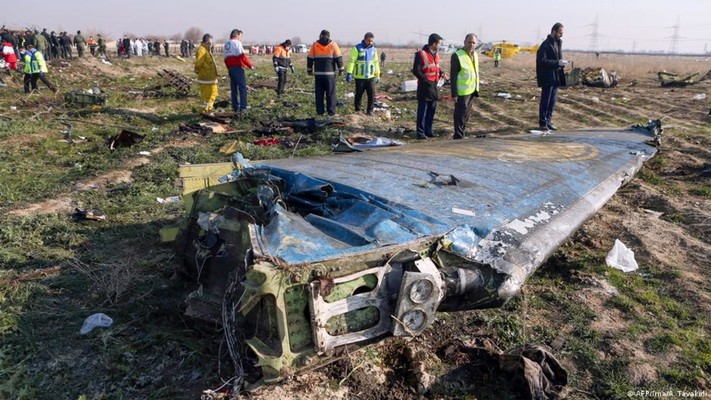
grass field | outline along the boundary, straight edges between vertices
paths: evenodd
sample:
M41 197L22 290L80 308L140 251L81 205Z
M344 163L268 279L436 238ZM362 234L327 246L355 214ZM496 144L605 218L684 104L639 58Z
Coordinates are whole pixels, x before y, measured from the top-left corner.
M0 90L0 350L0 399L193 399L231 376L231 367L218 330L182 316L183 300L190 286L173 275L176 262L171 248L160 243L158 230L179 220L183 205L155 201L179 194L177 166L182 163L228 162L229 157L218 149L236 139L244 157L255 160L327 154L330 142L341 133L362 132L412 141L415 135L390 128L415 128L415 95L399 93L400 82L410 78L412 51L388 49L388 62L378 91L392 96L392 119L354 114L351 100L344 97L354 87L338 80L339 116L347 128L329 128L311 136L288 135L295 148L255 146L253 129L279 118L315 117L311 78L306 75L304 54L293 56L297 69L282 100L276 100L270 56L255 56L256 71L248 73L251 109L234 124L235 134L190 135L178 127L203 121L191 108L198 103L196 87L188 98L149 98L143 90L163 83L155 72L167 67L193 78L192 62L161 58L114 60L110 66L93 59L75 60L70 66L52 65L48 77L59 85L60 93L22 94L21 76L4 77L9 86ZM628 391L704 391L708 397L711 368L711 284L711 178L702 173L711 167L711 129L708 100L693 100L694 95L709 92L709 80L683 88L662 88L656 80L656 71L706 74L710 59L568 54L577 67L599 66L619 72L620 85L610 89L578 87L561 90L554 120L560 128L623 127L661 117L667 135L657 156L529 280L521 295L501 309L440 315L432 328L412 341L393 339L363 349L331 365L253 393L255 399L313 398L388 399L415 398L409 348L422 352L424 369L432 378L427 399L516 399L517 389L468 346L475 339L489 338L503 349L522 343L555 344L553 352L569 372L568 398L626 399ZM482 58L482 94L469 123L469 136L521 134L537 126L537 96L533 55L521 54L494 69L491 60ZM61 92L91 88L95 82L108 94L108 107L123 114L64 106ZM604 257L617 237L634 250L641 269L629 275L605 266ZM143 143L110 151L104 142L124 127L146 135ZM451 138L453 102L441 100L434 125L440 141ZM83 319L99 311L113 317L113 327L79 335ZM75 207L102 210L108 220L75 222L70 217ZM72 144L63 141L61 120L71 120L74 138L87 138ZM222 78L218 100L229 99L229 80ZM511 100L495 97L499 91L512 94ZM148 120L135 112L151 114Z

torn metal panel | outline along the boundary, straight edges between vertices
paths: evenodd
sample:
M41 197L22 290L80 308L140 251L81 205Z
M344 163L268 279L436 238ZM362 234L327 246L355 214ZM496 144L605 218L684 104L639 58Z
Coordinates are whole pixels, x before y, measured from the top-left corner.
M696 73L691 75L685 76L680 76L676 74L663 71L657 72L657 75L662 87L684 87L696 83L694 80L700 73Z
M652 122L644 128L565 132L546 136L517 136L422 143L340 155L271 161L253 166L244 159L235 159L236 170L217 178L230 164L214 166L191 165L182 176L189 177L192 193L185 201L190 218L182 236L183 272L202 285L192 298L194 315L210 316L206 305L216 304L231 277L240 287L233 300L222 303L223 319L213 313L230 333L239 333L258 360L264 383L323 362L326 358L353 345L362 345L390 335L418 335L432 323L435 311L457 311L499 306L518 293L529 276L555 251L658 151L649 141L661 134L661 127ZM204 213L224 215L224 219L214 217L207 226ZM233 310L225 319L224 309Z

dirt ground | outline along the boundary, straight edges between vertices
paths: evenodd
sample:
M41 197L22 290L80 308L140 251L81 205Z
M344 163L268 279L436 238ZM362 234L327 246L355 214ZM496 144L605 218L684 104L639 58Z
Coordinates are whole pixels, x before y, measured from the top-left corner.
M685 74L699 71L703 76L711 66L708 58L572 54L568 55L577 67L598 66L618 72L621 80L616 88L571 87L560 91L554 121L560 130L602 127L624 127L660 118L666 131L659 154L541 268L519 296L503 309L440 315L434 325L414 340L391 339L348 354L338 361L243 396L256 399L408 399L412 398L481 399L519 398L522 394L517 378L498 372L491 358L471 346L476 339L490 338L503 348L525 343L547 344L572 377L565 393L568 398L622 398L625 391L653 388L704 391L710 397L708 377L711 366L711 285L708 278L711 268L711 113L708 99L695 100L694 95L709 94L709 80L682 88L662 88L656 78L658 69ZM141 370L153 377L126 395L147 398L199 398L201 390L220 387L218 360L220 336L183 320L176 311L184 293L174 287L169 269L151 276L163 297L150 306L152 316L169 308L169 314L156 322L178 328L154 343L148 342L132 328L133 320L115 336L105 336L86 345L47 340L51 346L67 346L66 353L54 348L52 357L27 355L33 372L49 374L81 359L80 371L57 378L60 389L68 387L70 380L80 380L81 391L68 392L95 398L122 398L120 376L130 376L128 371L111 369L115 387L98 387L90 381L107 382L98 376L109 367L86 360L90 350L105 351L114 342L137 342L121 356L124 367ZM468 136L521 134L537 127L538 96L533 55L520 54L494 68L491 60L482 56L481 97L474 108L468 127ZM129 185L149 173L153 157L167 157L198 147L189 138L174 136L150 149L152 157L132 156L91 177L80 177L60 191L2 208L15 221L44 214L67 214L87 192L107 193L118 185ZM410 78L411 50L387 50L388 58L379 92L392 96L393 118L338 113L356 131L377 131L399 139L412 140L415 134L393 130L400 127L414 129L414 94L400 94L399 82ZM89 60L52 74L62 75L60 88L79 78L85 87L90 79L144 80L146 85L155 84L154 73L163 61L115 61L112 66ZM641 270L626 276L606 269L603 257L618 238L634 251ZM144 248L145 237L134 237L112 244L115 252L126 255L144 252L146 257L171 266L169 251ZM124 107L142 112L167 114L171 108L187 108L193 98L127 102ZM53 100L43 97L23 97L16 82L0 94L9 103L37 111ZM442 100L438 109L435 127L441 141L451 138L452 101ZM0 138L0 145L29 148L52 133L48 131ZM7 265L2 268L17 272L4 283L30 281L41 284L58 270L36 277L36 270ZM189 345L161 348L161 343L172 343L171 335L191 337L177 343L200 342L214 349L200 352ZM252 83L262 82L269 91L269 57L255 59L264 71L261 78L252 77ZM296 87L306 93L291 97L313 113L308 85ZM191 77L191 64L172 61L169 66ZM295 55L295 62L303 71L304 55ZM183 361L193 362L200 370L186 370ZM240 138L226 136L212 148ZM495 96L499 93L510 93L510 100ZM256 121L241 121L238 130ZM448 56L443 56L443 67L448 71ZM267 101L252 108L273 106ZM144 331L148 322L139 322Z

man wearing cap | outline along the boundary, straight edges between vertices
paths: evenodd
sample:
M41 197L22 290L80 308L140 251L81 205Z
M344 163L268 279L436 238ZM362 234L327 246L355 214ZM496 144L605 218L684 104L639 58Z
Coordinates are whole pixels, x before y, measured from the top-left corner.
M372 115L374 108L374 100L375 92L374 83L379 83L380 79L380 70L378 54L377 50L374 45L374 36L372 32L368 32L364 35L364 39L357 45L353 47L350 53L346 70L346 80L350 83L355 77L355 83L356 87L355 92L354 103L355 111L359 112L361 108L361 101L363 93L367 92L367 107L366 111L368 115Z
M231 104L234 112L242 111L248 108L247 99L247 91L246 78L244 68L247 67L254 70L254 66L245 52L241 41L243 33L240 29L233 29L230 34L230 40L225 43L223 51L225 64L228 70L230 79L231 95Z
M433 32L428 39L428 44L415 54L412 71L417 79L417 98L418 102L416 131L418 139L425 139L433 136L432 126L437 105L438 99L438 89L437 84L440 78L445 76L441 70L439 64L440 58L437 52L443 37Z
M330 32L326 30L322 30L317 41L313 43L307 57L307 74L315 76L315 92L316 110L318 115L323 115L326 111L330 117L336 114L336 85L335 76L337 70L339 75L342 75L344 69L341 51L337 44L330 39ZM324 108L324 97L327 105Z
M278 83L276 91L278 97L283 96L284 88L287 82L287 68L289 68L293 74L295 72L294 67L291 62L290 53L291 55L290 47L292 44L291 40L287 39L282 43L276 46L274 50L272 59L278 79Z

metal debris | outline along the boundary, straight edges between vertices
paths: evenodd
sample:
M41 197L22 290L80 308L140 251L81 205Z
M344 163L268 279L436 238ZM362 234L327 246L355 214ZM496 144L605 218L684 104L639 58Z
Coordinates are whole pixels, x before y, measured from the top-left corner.
M107 138L106 143L108 145L109 149L113 150L119 147L129 147L135 144L139 143L143 140L145 136L128 130L124 129L117 135Z
M167 83L169 85L176 89L179 93L185 96L189 94L192 82L192 80L188 78L174 70L164 69L157 74L164 79Z
M64 95L64 100L66 105L83 107L92 106L102 106L106 105L107 100L105 95L101 94L94 94L92 90L73 90L75 91L65 92Z
M695 73L691 75L685 76L680 76L676 74L663 71L657 72L657 75L662 87L684 87L696 83L693 78L697 77L700 73Z

